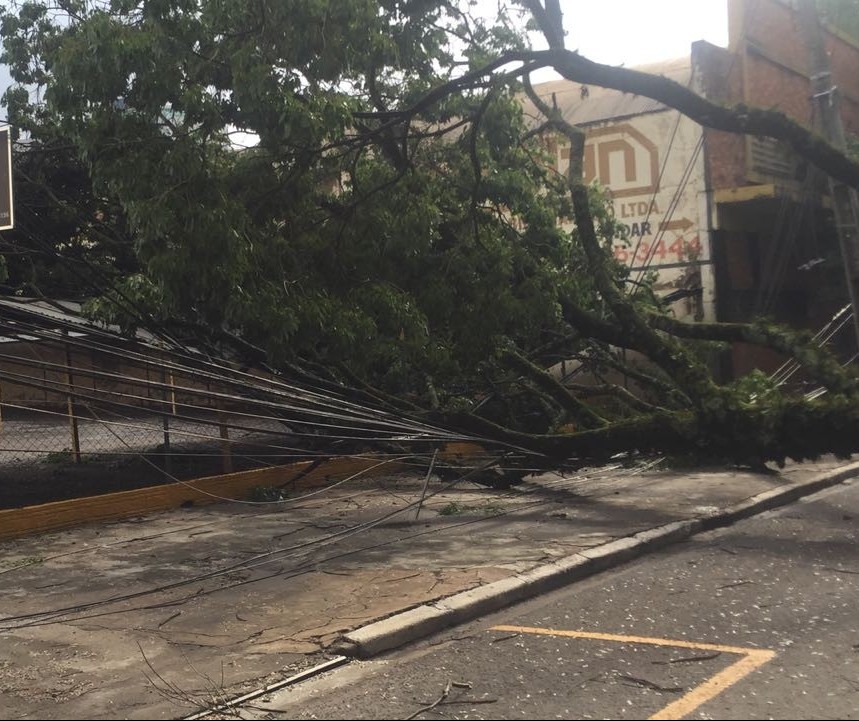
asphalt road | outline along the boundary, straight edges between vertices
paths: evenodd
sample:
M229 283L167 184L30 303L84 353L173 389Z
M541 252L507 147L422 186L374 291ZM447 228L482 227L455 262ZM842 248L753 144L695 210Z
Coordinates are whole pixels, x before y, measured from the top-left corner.
M859 483L840 486L781 509L696 538L559 591L368 662L357 662L280 692L246 710L246 715L267 718L437 719L666 718L723 719L859 719Z

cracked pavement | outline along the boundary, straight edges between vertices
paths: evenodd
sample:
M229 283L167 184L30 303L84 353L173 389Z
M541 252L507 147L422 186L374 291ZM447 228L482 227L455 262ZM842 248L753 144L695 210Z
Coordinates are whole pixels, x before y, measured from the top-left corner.
M328 657L325 649L343 633L403 610L495 581L560 558L669 521L689 518L845 464L826 461L789 467L779 474L765 475L720 469L695 471L596 469L574 475L543 474L510 491L497 491L466 484L451 488L435 477L416 520L415 509L423 484L423 474L388 476L340 487L314 497L261 506L230 504L184 508L114 523L95 524L0 543L0 688L3 717L53 719L86 718L172 719L289 676Z

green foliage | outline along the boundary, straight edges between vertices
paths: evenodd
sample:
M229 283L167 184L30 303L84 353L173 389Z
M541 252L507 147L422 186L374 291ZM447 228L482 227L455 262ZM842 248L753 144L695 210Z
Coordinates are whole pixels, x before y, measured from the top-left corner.
M15 569L19 569L33 565L41 565L45 559L39 556L27 556L16 559L6 560L0 561L0 572L6 572Z
M284 500L285 496L283 489L271 486L255 486L249 491L248 500L255 502L276 502Z
M503 512L503 507L497 503L487 502L477 505L470 505L455 501L452 501L441 508L438 512L440 516L488 516L497 515Z
M80 298L110 287L115 280L139 268L132 243L127 233L124 215L118 201L95 194L86 168L75 155L67 140L57 136L54 128L48 125L31 133L28 142L15 145L13 156L13 181L15 189L15 228L4 233L4 238L13 250L5 255L0 283L4 283L7 291L18 295L60 298Z
M64 201L53 210L67 244L79 237L83 263L106 265L114 256L119 270L103 268L107 288L86 306L91 316L132 333L142 316L227 331L265 348L274 364L301 357L325 364L344 362L357 374L396 393L424 388L427 375L435 378L442 400L472 396L464 390L483 383L499 348L511 341L527 353L563 327L559 295L571 294L587 306L598 302L574 236L556 225L572 213L563 182L539 162L544 152L537 141L520 142L527 127L512 84L472 90L432 104L417 120L430 134L459 117L475 119L469 131L442 137L417 133L411 141L380 154L352 141L355 111L405 108L450 75L453 50L442 27L462 25L463 15L434 2L173 0L169 2L83 4L72 22L58 20L37 2L24 2L2 16L5 57L18 83L44 85L44 104L31 104L19 86L6 93L16 123L50 142L66 142L74 151L62 159L62 172L71 173ZM469 60L475 65L524 43L512 17L491 25L469 22ZM605 199L594 189L594 209L606 240L619 231ZM231 142L239 130L259 140L243 150ZM60 293L76 284L51 281L45 288ZM43 185L56 189L58 179L44 175ZM41 266L30 274L46 284ZM89 287L79 281L75 293L83 296Z
M123 335L132 336L139 326L141 318L130 310L136 308L159 310L161 304L157 296L157 288L150 278L139 273L121 277L105 295L89 299L82 307L83 314L92 320L118 328Z
M72 457L72 453L70 449L66 448L60 451L55 451L47 453L43 462L50 464L63 464L71 462Z
M782 455L777 439L789 410L782 391L758 373L725 387L716 386L702 361L714 348L700 335L691 349L652 319L666 310L652 291L653 274L628 295L628 270L613 258L612 243L624 236L605 191L559 177L521 104L519 80L504 74L466 74L527 43L520 19L505 11L491 24L468 18L462 4L419 0L122 0L62 3L66 16L41 2L25 0L0 13L3 56L17 84L4 94L13 125L28 137L15 162L26 200L14 241L23 253L7 255L8 291L94 297L85 306L90 316L131 334L143 320L209 338L233 337L264 350L270 364L347 370L382 391L449 411L475 410L509 428L545 434L570 425L579 407L543 377L540 369L573 357L610 390L612 373L625 370L618 348L638 351L654 368L634 376L648 388L648 402L615 392L587 441L605 429L605 448L629 439L643 408L652 410L673 443L750 450L753 438ZM841 371L807 347L807 339L752 328L750 341L795 347L795 356L838 392L854 390ZM532 362L538 373L509 368L503 361L507 348ZM573 229L571 219L590 214L596 236Z
M749 373L733 382L729 387L735 402L762 406L767 405L781 398L781 392L777 383L773 378L758 369L754 369Z

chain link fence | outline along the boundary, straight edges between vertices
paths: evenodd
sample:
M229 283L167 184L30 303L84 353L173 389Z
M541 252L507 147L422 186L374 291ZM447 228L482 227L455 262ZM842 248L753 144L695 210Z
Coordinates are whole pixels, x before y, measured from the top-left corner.
M272 377L244 372L230 373L229 367L203 365L196 369L182 357L107 346L96 348L80 336L60 338L31 336L0 342L0 508L81 495L89 482L94 493L188 479L289 462L302 455L288 426L278 418L276 403L266 398L265 385ZM257 387L262 401L252 398Z

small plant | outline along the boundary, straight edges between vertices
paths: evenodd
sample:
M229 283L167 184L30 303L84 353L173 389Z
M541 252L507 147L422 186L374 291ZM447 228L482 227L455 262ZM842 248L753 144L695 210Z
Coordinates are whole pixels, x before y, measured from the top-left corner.
M450 502L439 511L439 515L446 516L479 515L496 515L502 513L503 509L500 505L492 503L486 503L480 506L470 506L457 502Z
M256 502L275 502L284 500L284 493L281 488L274 486L256 486L251 489L249 495L249 500Z
M460 503L455 502L451 502L439 510L439 515L446 516L452 516L463 515L468 509Z
M500 504L492 503L487 503L479 508L478 510L481 514L489 516L494 515L498 515L504 513L504 508Z
M45 462L51 464L60 464L69 462L72 457L71 449L65 448L63 450L50 452L45 456Z
M29 556L18 559L0 562L0 568L4 571L9 571L15 569L22 568L27 566L41 564L45 560L41 557L35 556Z

